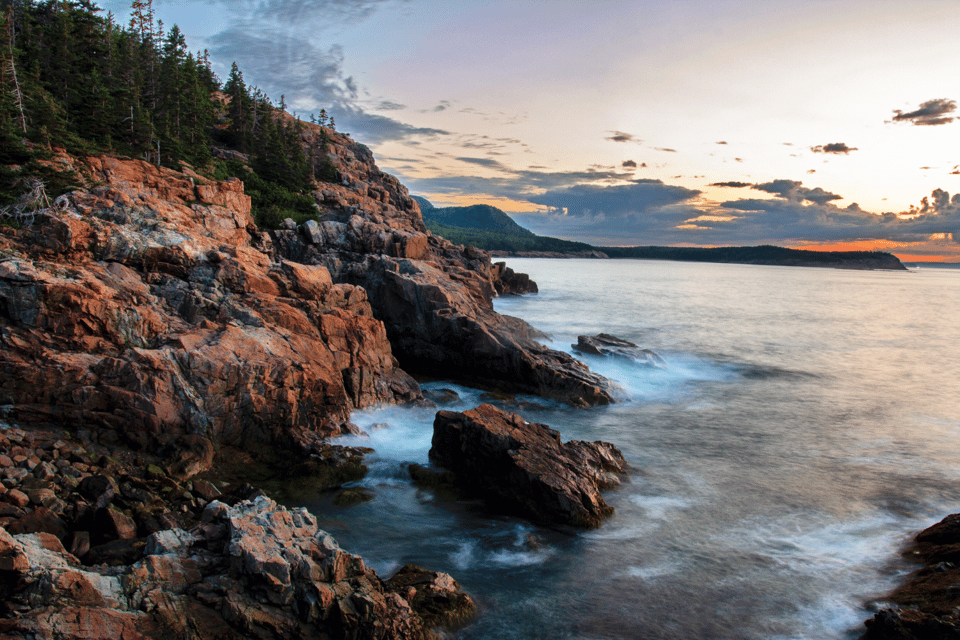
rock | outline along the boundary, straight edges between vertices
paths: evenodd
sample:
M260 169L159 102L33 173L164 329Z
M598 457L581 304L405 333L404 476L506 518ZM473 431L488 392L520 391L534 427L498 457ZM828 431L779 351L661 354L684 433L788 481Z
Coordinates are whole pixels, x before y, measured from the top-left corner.
M181 529L171 529L154 533L148 537L144 551L145 555L157 555L180 552L178 551L188 548L198 540L197 536Z
M141 449L198 450L179 441L183 437L202 438L214 452L222 443L254 448L263 445L288 447L341 433L352 409L387 402L411 402L421 397L416 382L397 367L383 324L375 319L365 292L353 286L332 284L324 266L307 266L295 275L253 245L264 247L250 213L250 200L239 181L210 182L143 162L103 156L77 160L63 155L65 166L101 185L68 193L66 211L42 216L24 233L5 237L7 258L0 263L0 306L10 311L0 318L4 347L0 352L0 400L8 417L23 422L84 424L100 443L122 442ZM210 464L204 455L185 461L173 472L188 476ZM18 466L33 470L41 460L8 458Z
M339 491L332 501L335 506L347 507L351 506L372 500L374 496L373 492L368 489L360 487L354 487Z
M384 323L395 356L405 370L472 382L512 385L515 391L538 394L579 405L608 404L622 393L617 387L565 353L548 349L535 341L543 335L519 319L502 316L493 310L492 300L498 292L532 292L536 284L502 265L493 265L487 253L473 247L461 247L427 233L418 206L395 179L380 172L369 151L346 139L332 145L347 186L327 184L317 198L321 222L302 224L299 233L281 229L270 234L275 259L324 266L335 281L365 288L375 317Z
M12 534L49 533L63 540L68 532L66 525L60 518L46 507L38 506L33 511L27 513L12 524L7 527L7 531Z
M450 389L437 389L435 390L423 390L423 394L425 398L433 401L438 405L452 405L462 402L460 396L454 391Z
M924 562L925 566L911 573L893 593L883 599L884 603L894 602L898 607L884 607L865 623L867 630L861 637L867 640L923 640L960 639L960 618L956 615L960 607L960 566L960 514L952 514L916 535L914 544L903 553L906 557Z
M497 262L492 265L495 291L500 295L515 295L534 294L538 293L538 288L537 283L530 279L529 275L524 273L517 273L504 262Z
M0 575L4 575L9 579L17 579L12 574L25 574L29 568L29 563L26 555L14 539L12 535L4 529L0 528Z
M578 343L571 347L580 353L625 358L640 364L655 367L665 367L666 363L660 356L651 350L642 348L633 343L605 333L601 333L595 336L578 336Z
M430 458L436 464L452 472L463 489L482 494L497 509L519 513L534 520L583 527L596 527L614 511L600 496L600 491L620 484L619 474L626 473L626 463L618 449L609 443L572 441L562 444L559 433L545 425L526 422L521 416L485 404L464 413L441 411L436 414Z
M26 508L30 503L30 498L24 493L16 489L11 489L4 494L4 498L8 503L20 508Z
M205 500L210 501L216 499L221 496L221 492L210 482L203 480L193 480L193 491Z
M476 606L472 599L449 574L427 571L414 564L406 564L386 582L397 592L410 594L407 600L413 608L421 617L428 628L442 627L455 628L462 625L476 615Z
M70 554L78 558L83 558L89 551L91 547L90 534L86 531L75 531L70 534L69 549Z
M950 545L960 543L960 514L951 514L938 523L918 533L915 539L917 543L937 545Z
M300 232L308 243L313 244L322 244L324 237L316 221L312 220L309 220L300 226Z
M77 489L83 497L90 501L94 508L101 509L107 506L116 494L113 484L107 476L90 476L80 481L80 485Z
M115 540L128 540L136 537L136 525L130 517L114 509L105 507L96 509L90 523L90 529L92 541L95 545Z

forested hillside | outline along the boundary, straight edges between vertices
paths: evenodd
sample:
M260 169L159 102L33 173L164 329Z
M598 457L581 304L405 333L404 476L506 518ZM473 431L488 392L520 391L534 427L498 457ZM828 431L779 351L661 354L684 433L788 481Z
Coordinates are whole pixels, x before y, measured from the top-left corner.
M324 130L333 124L322 113L319 127L285 115L283 95L277 105L258 88L246 86L241 71L235 64L224 84L213 72L206 52L191 52L179 28L155 20L151 0L133 0L131 22L123 27L88 0L0 0L0 71L0 206L12 204L25 192L29 176L43 179L49 197L73 187L80 178L58 170L47 161L55 147L65 148L70 154L115 153L178 169L185 162L199 172L221 179L235 175L245 180L258 222L272 227L286 216L302 219L311 216L313 200L306 195L313 179L332 180L336 173L326 156ZM306 127L322 134L303 137Z

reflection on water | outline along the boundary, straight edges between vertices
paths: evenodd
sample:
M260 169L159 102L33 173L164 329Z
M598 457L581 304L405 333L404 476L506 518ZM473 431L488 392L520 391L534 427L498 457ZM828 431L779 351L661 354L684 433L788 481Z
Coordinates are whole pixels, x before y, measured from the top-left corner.
M538 296L497 300L498 311L523 318L552 334L551 346L570 352L578 334L611 333L658 352L669 363L666 369L646 368L626 360L585 358L591 368L621 383L631 399L610 407L580 410L537 399L540 408L520 410L527 419L552 425L567 439L608 440L619 446L634 469L627 483L606 495L617 514L600 529L583 533L537 527L518 519L487 513L482 504L420 490L410 483L405 464L428 462L433 410L392 408L354 414L354 421L369 434L356 442L375 448L369 475L359 483L375 491L375 500L342 510L322 496L310 506L345 548L361 554L384 576L409 561L452 573L479 601L480 619L458 633L458 638L855 638L869 612L862 603L890 589L907 567L896 553L908 534L960 507L960 469L953 445L960 434L960 331L951 315L960 305L960 271L889 273L658 262L515 260L509 266L531 274L543 292ZM428 388L457 390L466 409L483 402L480 392L444 383L429 383Z

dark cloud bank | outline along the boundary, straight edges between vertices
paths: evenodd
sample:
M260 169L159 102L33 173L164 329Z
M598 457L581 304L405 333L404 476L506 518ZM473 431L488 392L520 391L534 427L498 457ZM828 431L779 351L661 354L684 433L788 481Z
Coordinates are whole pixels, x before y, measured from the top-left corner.
M701 191L667 184L659 180L631 179L629 175L611 171L560 172L513 171L505 170L500 178L444 178L408 181L424 193L490 194L547 206L547 213L517 213L514 219L539 234L613 245L638 244L664 245L684 243L717 245L810 242L845 242L861 240L888 240L898 242L923 242L935 234L949 234L960 239L960 193L953 196L939 189L906 212L875 214L861 209L856 203L842 208L835 203L843 197L818 187L805 187L801 181L782 179L762 183L722 182L710 186L753 189L766 197L732 199L719 202L704 202Z
M952 122L956 118L948 115L955 112L957 107L956 101L947 99L936 99L922 103L918 109L905 113L901 110L894 110L893 122L908 122L918 126L931 126L944 125Z

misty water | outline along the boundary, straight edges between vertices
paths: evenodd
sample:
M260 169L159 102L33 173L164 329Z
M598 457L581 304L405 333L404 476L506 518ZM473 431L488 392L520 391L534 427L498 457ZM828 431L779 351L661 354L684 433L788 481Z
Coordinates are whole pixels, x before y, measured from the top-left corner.
M368 460L372 471L360 484L375 492L372 502L340 509L324 497L308 505L347 551L360 554L384 577L408 562L451 573L478 602L480 617L454 635L461 639L552 638L854 638L872 612L867 602L886 593L913 567L898 554L911 534L960 509L960 322L960 270L862 271L647 261L511 259L508 265L535 278L540 295L498 299L497 311L522 318L551 335L550 346L569 352L578 334L610 333L656 351L668 362L665 369L649 369L624 361L583 357L592 369L620 383L629 398L608 408L576 409L530 397L527 408L504 406L561 431L564 439L606 440L618 445L634 470L622 487L605 493L616 514L596 531L557 530L486 512L483 505L414 488L404 468L408 462L427 463L434 410L393 408L355 413L354 419L370 436L353 440L377 449ZM480 391L432 381L424 387L456 389L464 411L484 401Z

